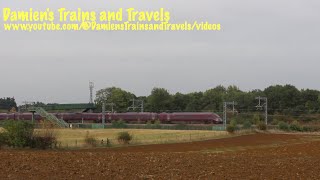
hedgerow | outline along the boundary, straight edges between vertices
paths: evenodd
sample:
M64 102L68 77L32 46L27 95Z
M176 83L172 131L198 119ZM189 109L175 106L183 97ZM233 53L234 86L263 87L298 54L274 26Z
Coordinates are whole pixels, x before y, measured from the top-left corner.
M52 145L56 143L56 139L53 133L46 133L49 131L44 131L46 132L41 134L37 133L34 133L34 125L28 122L21 121L17 121L9 120L4 123L3 127L5 131L0 133L0 147L6 146L16 148L22 148L26 147L42 149L52 148Z

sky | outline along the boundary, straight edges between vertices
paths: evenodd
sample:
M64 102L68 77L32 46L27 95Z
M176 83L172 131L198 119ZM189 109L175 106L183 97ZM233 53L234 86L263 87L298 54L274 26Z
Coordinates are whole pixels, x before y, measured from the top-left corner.
M262 89L275 84L292 84L299 88L320 89L320 45L320 1L316 0L240 0L203 0L199 1L191 0L101 0L97 1L87 0L1 0L0 31L0 97L15 97L19 105L24 101L41 101L47 103L84 103L89 101L89 81L93 81L95 85L95 91L107 87L116 86L131 92L139 96L149 95L153 87L162 87L168 89L169 93L202 91L220 85L235 85L243 90ZM55 9L63 7L70 9L82 8L84 10L114 10L118 8L133 8L141 10L157 10L163 7L171 12L171 22L177 23L186 21L207 21L213 23L221 23L223 31L195 32L79 32L3 32L2 9L5 7L22 10L51 8Z

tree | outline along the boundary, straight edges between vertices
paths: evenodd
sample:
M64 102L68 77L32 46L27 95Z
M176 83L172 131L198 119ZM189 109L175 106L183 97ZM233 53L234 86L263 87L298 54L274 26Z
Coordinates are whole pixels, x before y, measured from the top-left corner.
M173 97L172 106L172 110L179 111L185 111L186 108L190 100L189 96L178 92L179 93L176 93Z
M301 102L309 112L316 112L318 110L319 106L319 102L318 100L320 93L319 91L315 90L305 89L307 90L302 89L301 92Z
M9 111L13 108L17 109L17 105L15 101L15 100L14 96L13 98L8 97L6 98L0 98L0 109L4 109Z
M242 92L237 86L231 85L233 86L230 86L226 89L225 94L225 98L223 98L227 101L235 101L237 100L239 96Z
M153 88L153 89L150 96L147 97L147 108L149 111L156 112L164 112L171 109L172 103L172 97L166 89L162 88Z
M113 87L108 88L102 89L98 91L97 90L95 102L99 110L100 108L101 110L102 104L103 102L107 104L108 103L113 103L115 104L114 109L115 111L120 112L125 112L130 105L130 102L131 100L136 98L136 96L135 95L131 93L126 91L119 88ZM112 109L110 108L106 107L108 108L106 109Z
M8 138L8 143L10 146L17 147L25 147L29 145L33 134L34 126L34 125L28 122L20 121L6 121L3 126L6 131L7 132L5 132Z
M210 89L204 92L203 97L203 106L205 110L222 111L222 105L226 95L226 89L222 86L220 85L212 89Z
M257 101L254 97L262 96L268 98L268 112L272 114L275 113L289 113L293 115L298 115L305 112L311 113L320 112L320 92L316 90L304 89L300 90L291 85L276 85L270 86L263 90L256 89L251 91L241 91L237 86L229 86L226 88L220 85L202 92L195 92L184 94L178 92L172 96L165 88L154 88L149 96L142 96L137 99L145 101L145 110L151 112L178 111L185 111L194 112L207 111L222 112L222 103L225 101L233 101L237 102L236 110L241 113L242 111L247 112L251 112L256 110ZM99 90L95 101L99 110L101 108L102 102L110 103L114 103L115 105L114 109L119 112L124 112L132 104L131 100L136 97L134 94L115 87L112 87ZM0 102L0 106L4 106L3 101L8 99L3 99ZM106 109L111 109L108 105ZM9 104L6 101L5 104Z
M37 102L34 103L33 106L40 107L46 106L46 104L42 102L37 101ZM53 104L54 104L54 103L53 102Z
M203 109L203 93L201 92L193 92L195 93L191 93L187 94L188 99L188 103L186 107L185 111L193 112L200 111Z
M268 98L268 103L269 109L273 112L277 111L282 112L287 109L291 112L292 110L293 109L300 105L301 101L300 91L295 87L291 85L287 85L283 86L281 85L277 85L275 86L271 86L265 89L264 92L265 94Z

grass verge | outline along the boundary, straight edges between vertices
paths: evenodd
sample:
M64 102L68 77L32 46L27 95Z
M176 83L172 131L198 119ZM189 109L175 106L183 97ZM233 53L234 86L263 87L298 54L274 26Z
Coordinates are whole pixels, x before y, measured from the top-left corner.
M223 131L213 131L191 130L175 130L135 129L124 129L128 132L133 135L133 139L130 143L131 145L148 144L176 143L183 142L197 141L211 139L233 136ZM97 140L97 144L102 143L109 141L114 146L118 146L120 145L117 139L117 135L125 130L121 129L95 129L97 130L89 129L55 129L56 136L60 147L83 147L85 144L85 138L88 133ZM40 128L35 131L42 131Z

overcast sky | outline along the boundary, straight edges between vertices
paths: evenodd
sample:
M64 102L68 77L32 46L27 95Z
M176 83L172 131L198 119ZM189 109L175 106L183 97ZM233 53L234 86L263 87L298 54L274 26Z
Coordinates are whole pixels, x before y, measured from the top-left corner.
M101 0L97 1L87 0L53 0L49 1L27 0L1 0L0 41L0 97L15 97L18 103L25 101L42 101L48 103L76 103L89 101L89 93L88 82L93 81L96 85L95 90L112 86L116 86L132 92L138 95L148 95L153 87L163 87L174 93L178 91L184 93L196 91L202 91L221 84L226 86L235 85L244 90L261 89L274 84L292 84L300 88L320 89L320 32L320 0L199 0ZM143 10L156 10L163 7L171 11L172 22L182 22L186 20L208 21L214 23L221 23L224 31L216 32L35 32L31 33L23 32L3 32L2 7L25 9L32 8L37 9L66 7L74 9L79 7L85 10L109 10L132 7Z

